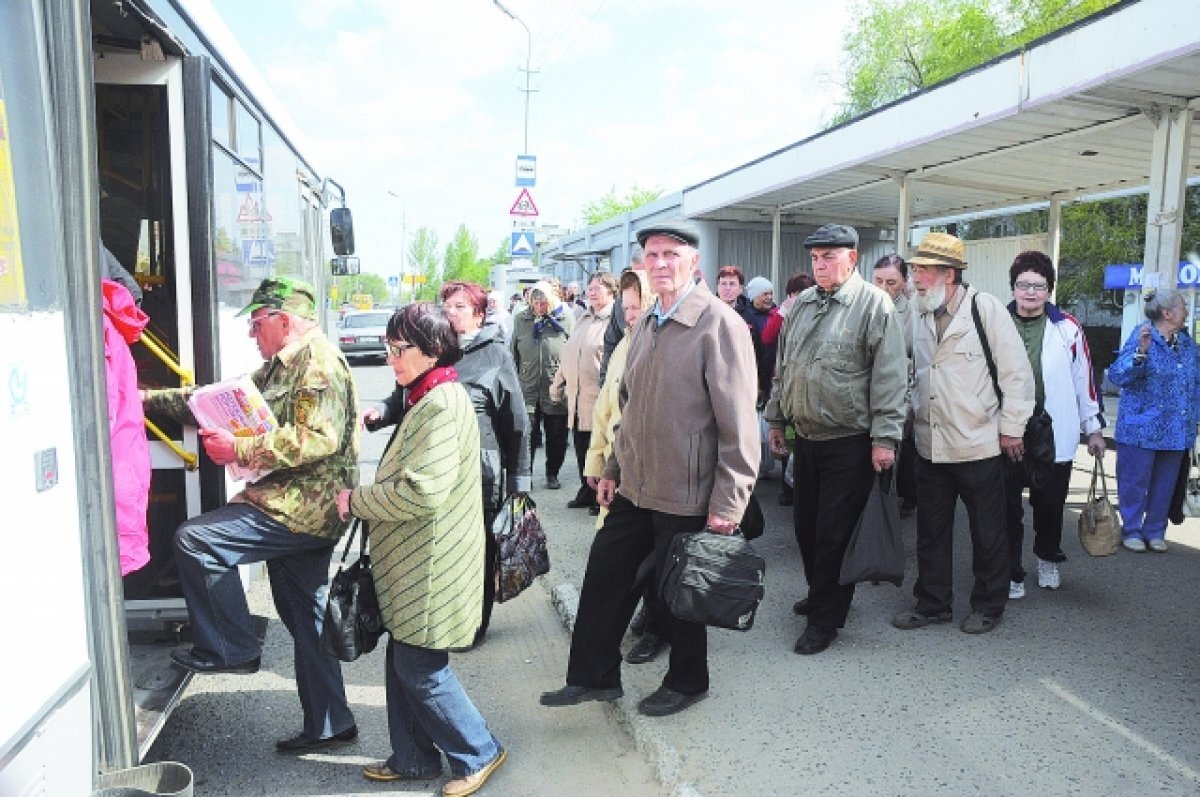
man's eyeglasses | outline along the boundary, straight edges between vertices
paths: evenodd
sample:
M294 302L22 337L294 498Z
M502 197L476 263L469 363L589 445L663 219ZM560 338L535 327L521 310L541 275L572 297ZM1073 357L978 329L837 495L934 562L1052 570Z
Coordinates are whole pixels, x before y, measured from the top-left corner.
M1048 290L1048 283L1036 283L1021 281L1017 281L1014 286L1017 291L1027 291L1040 292Z
M400 358L407 349L416 348L416 344L406 343L394 343L389 340L386 344L388 350L391 355L396 358Z
M261 323L267 319L281 314L279 311L272 311L256 318L248 319L248 325L250 330L250 334L255 335L259 332Z

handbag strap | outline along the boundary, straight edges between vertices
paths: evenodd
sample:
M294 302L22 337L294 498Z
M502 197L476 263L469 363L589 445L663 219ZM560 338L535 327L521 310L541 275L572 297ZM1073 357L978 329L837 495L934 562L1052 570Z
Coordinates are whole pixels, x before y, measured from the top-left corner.
M1107 487L1107 481L1102 457L1094 457L1094 464L1089 488L1088 497L1089 502L1097 496L1096 486L1098 477L1100 484L1100 496L1107 500L1109 499Z
M359 518L353 518L350 528L350 535L345 546L340 560L340 564L344 565L346 561L349 551L353 545L355 535L358 534L364 522ZM361 559L367 552L367 536L364 529L359 539L359 555Z

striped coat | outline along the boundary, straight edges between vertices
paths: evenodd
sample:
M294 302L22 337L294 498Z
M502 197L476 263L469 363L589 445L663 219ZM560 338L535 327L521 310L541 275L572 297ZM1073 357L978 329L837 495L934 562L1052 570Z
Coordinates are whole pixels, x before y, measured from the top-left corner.
M373 485L356 488L350 497L351 514L368 521L372 562L385 626L396 641L431 649L467 648L472 642L481 615L484 544L479 432L472 404L464 388L456 382L436 386L407 412L383 455Z

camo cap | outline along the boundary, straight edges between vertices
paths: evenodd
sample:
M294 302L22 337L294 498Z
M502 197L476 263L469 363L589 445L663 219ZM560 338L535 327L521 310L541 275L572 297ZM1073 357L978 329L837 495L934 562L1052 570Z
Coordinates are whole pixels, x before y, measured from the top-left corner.
M315 320L317 316L315 295L315 290L311 284L298 278L287 276L277 276L263 280L253 295L250 303L237 314L244 315L263 307L267 307L287 312L305 319Z

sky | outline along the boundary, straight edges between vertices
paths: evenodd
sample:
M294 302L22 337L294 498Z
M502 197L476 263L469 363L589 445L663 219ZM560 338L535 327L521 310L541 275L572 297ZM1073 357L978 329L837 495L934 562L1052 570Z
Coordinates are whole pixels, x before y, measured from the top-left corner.
M532 35L488 0L210 0L305 137L314 167L346 188L362 270L386 276L400 272L402 247L421 225L433 229L443 247L462 223L477 237L481 256L492 253L512 229L509 211L521 190L514 185L515 158L524 148L523 66L529 53L532 75L527 152L537 157L537 185L530 190L542 224L579 229L582 207L614 188L619 196L636 186L671 193L818 132L838 109L842 35L849 18L848 3L830 0L508 0L504 4L526 23Z

